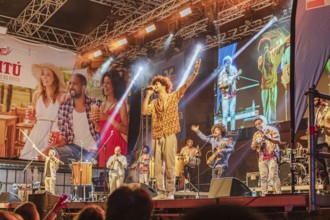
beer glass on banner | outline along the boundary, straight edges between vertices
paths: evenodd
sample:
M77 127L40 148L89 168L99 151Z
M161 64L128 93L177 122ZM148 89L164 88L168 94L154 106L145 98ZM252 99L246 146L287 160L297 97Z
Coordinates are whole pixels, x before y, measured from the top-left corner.
M91 106L91 110L90 110L92 118L93 116L94 118L97 114L98 116L99 111L99 107L95 104L92 104Z
M57 125L57 121L55 121L52 127L51 134L51 136L53 140L53 144L58 145L60 136L60 132L58 127Z
M25 118L27 119L27 123L31 123L35 120L35 116L36 112L34 106L30 105L29 106L26 111L25 114Z

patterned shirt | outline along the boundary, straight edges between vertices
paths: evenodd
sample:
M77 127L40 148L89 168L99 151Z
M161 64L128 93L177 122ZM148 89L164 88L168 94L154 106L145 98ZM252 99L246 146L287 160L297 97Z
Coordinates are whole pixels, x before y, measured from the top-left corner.
M179 115L178 106L179 102L183 95L179 90L174 92L167 95L164 100L159 98L152 100L148 106L147 113L152 115L152 138L155 139L163 137L167 137L173 134L180 132Z
M279 145L275 144L268 140L264 140L263 137L263 133L260 131L258 131L254 134L252 142L251 147L253 150L257 150L259 158L260 159L264 160L268 160L273 157L276 156L279 160L279 152L280 154ZM265 130L266 135L270 136L271 138L275 140L280 141L280 137L279 132L276 128L270 126L266 126Z
M64 137L68 145L69 144L73 143L74 138L73 125L73 119L74 101L75 100L71 99L61 105L58 112L58 127L60 131L62 137ZM101 105L101 101L96 99L85 96L85 105L86 111L89 127L90 132L95 141L97 141L98 135L97 131L95 129L94 123L91 121L90 116L90 108L92 104L96 104L99 108Z
M223 70L219 73L218 82L218 86L224 86L224 87L228 86L228 88L225 88L221 89L222 95L224 97L228 97L233 96L235 95L237 90L236 85L236 79L235 77L238 73L237 68L231 65L229 70L229 74L226 69L227 68L223 68Z

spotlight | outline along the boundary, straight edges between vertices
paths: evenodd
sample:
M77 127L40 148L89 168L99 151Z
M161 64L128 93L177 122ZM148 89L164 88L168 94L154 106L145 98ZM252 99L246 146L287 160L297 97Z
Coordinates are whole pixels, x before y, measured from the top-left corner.
M202 45L201 44L197 44L195 51L192 57L191 58L187 68L183 75L183 76L177 88L179 88L184 84L187 79L190 72L193 66L194 65L200 51L201 51L202 47Z
M93 55L94 57L98 57L102 55L102 54L101 50L98 50L94 52Z
M164 48L166 51L169 47L174 37L174 35L172 32L165 41L164 44Z
M156 30L156 28L154 24L151 25L146 28L145 27L146 33L149 33L155 30Z
M141 66L139 66L139 71L142 71L143 69L143 67Z
M126 38L122 38L124 39L118 40L117 44L118 46L122 46L123 45L128 43L126 42L128 42Z
M191 7L189 7L185 9L180 12L180 16L183 17L184 17L192 13L191 9L189 8Z

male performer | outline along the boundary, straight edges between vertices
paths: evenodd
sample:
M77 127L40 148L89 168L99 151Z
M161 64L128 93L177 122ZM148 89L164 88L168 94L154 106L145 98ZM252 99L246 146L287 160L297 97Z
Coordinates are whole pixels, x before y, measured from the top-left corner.
M329 139L330 134L330 130L329 123L330 109L328 105L324 99L318 98L314 98L315 112L315 125L317 134L316 143L316 149L317 151L321 151L330 152L329 146L327 142ZM326 159L318 157L316 159L316 166L319 176L321 179L323 185L325 190L330 190L329 178L327 169L327 165L329 168L329 159Z
M101 104L100 100L88 97L86 94L87 80L82 74L76 73L71 78L69 86L71 99L63 103L60 107L58 113L58 127L60 131L60 137L57 146L54 147L58 154L61 161L67 163L69 158L78 161L80 160L81 150L84 161L90 161L95 157L97 149L97 145L96 141L98 137L98 134L90 117L91 105L96 104L99 108ZM55 145L52 138L50 138L50 143L51 147L47 147L46 151Z
M108 159L107 164L107 168L109 168L109 180L110 194L123 185L124 178L125 172L126 167L127 169L127 160L125 156L123 155L121 155L121 148L120 146L116 146L114 151L114 155L113 155Z
M60 161L55 156L56 153L55 150L50 150L47 155L45 161L44 174L45 190L50 192L55 195L55 187L56 177L56 173L59 167Z
M277 91L277 69L281 62L283 54L285 50L285 46L289 46L290 40L290 36L287 36L284 40L282 44L270 50L271 42L269 38L262 38L259 43L258 50L261 55L259 56L258 61L258 68L262 75L261 82L261 95L262 101L263 111L268 123L276 122L276 113Z
M188 165L190 158L195 158L199 156L199 149L198 145L197 148L193 147L193 140L189 138L186 141L186 146L185 146L181 149L180 154L182 154L184 158L184 164L185 162L184 170L184 174L185 180L184 191L189 190L189 184L191 180L193 168L196 168L194 167L198 165L196 164L192 165Z
M142 183L149 185L149 172L150 174L149 168L150 162L152 158L152 157L150 154L150 147L145 145L143 148L143 151L140 157L139 158L138 164L139 182Z
M212 179L215 178L226 177L226 172L228 168L228 160L230 156L234 151L234 147L232 142L231 139L225 138L224 137L226 133L226 129L224 125L220 124L215 124L211 129L212 135L206 136L199 130L199 126L197 125L193 125L191 126L191 130L195 132L198 136L200 138L204 141L210 143L212 147L212 151L214 155L216 155L214 159L211 164L213 168L212 171Z
M236 93L237 91L236 84L239 74L236 67L232 65L232 59L230 56L226 56L223 60L223 63L224 67L220 73L219 72L218 83L218 89L221 90L222 96L221 100L222 104L222 123L227 129L227 122L228 116L230 113L230 130L235 130L235 124L236 120L235 116L236 110Z
M258 131L254 134L251 146L252 149L257 151L258 155L258 164L260 176L261 188L262 192L262 196L265 196L268 192L268 183L270 182L275 185L275 190L277 194L281 193L281 184L279 176L279 156L280 150L279 152L280 135L278 130L274 127L268 125L265 117L261 115L254 119L255 126Z
M152 81L142 105L142 114L147 115L147 114L152 116L152 143L155 154L155 170L156 188L158 192L158 196L153 199L174 199L175 181L175 159L177 142L176 133L180 131L179 117L178 110L178 105L186 90L195 78L198 73L201 61L199 60L195 64L194 72L185 83L185 84L176 91L171 93L172 84L168 77L160 76L156 76ZM150 102L150 99L153 93L157 93L158 97ZM164 176L163 164L165 168L165 178Z

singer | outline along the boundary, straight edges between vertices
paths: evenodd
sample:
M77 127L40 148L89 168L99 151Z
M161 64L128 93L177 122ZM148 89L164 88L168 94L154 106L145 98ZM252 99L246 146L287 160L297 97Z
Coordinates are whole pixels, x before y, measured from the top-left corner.
M107 168L109 168L109 180L110 194L123 185L124 178L125 174L125 170L127 167L127 160L125 156L121 155L121 148L120 146L116 146L114 150L114 155L111 156L107 162Z
M268 192L268 183L270 182L274 184L275 188L277 194L281 193L281 183L279 177L279 163L280 149L279 151L280 136L279 131L274 127L268 125L265 117L259 114L254 120L255 126L258 131L254 135L252 141L251 148L257 151L258 155L258 164L260 176L262 195L265 196Z
M151 115L152 119L151 125L152 129L152 144L155 155L155 170L156 188L158 192L158 196L154 197L154 199L174 199L175 181L175 159L177 142L176 133L180 131L178 105L185 92L197 75L202 61L198 60L195 65L194 72L188 79L183 86L180 87L177 91L170 93L172 88L172 83L168 77L160 76L156 76L152 81L150 86L154 86L154 90L147 90L147 93L142 105L142 114L147 115ZM150 103L150 99L154 92L157 94L159 98L153 99ZM165 172L164 174L163 163L165 166Z
M259 56L258 61L258 68L262 75L261 84L261 94L263 110L263 113L269 123L277 122L275 121L277 120L276 115L277 89L277 69L280 64L286 47L290 46L290 35L284 39L283 43L276 47L270 50L271 44L271 40L268 38L262 38L259 43L258 50L261 55Z
M230 156L234 151L234 147L232 141L230 141L230 139L224 137L226 133L226 128L222 123L213 125L211 129L212 135L206 136L199 130L199 126L197 125L192 125L191 128L192 131L196 132L197 136L202 139L202 140L211 144L212 150L214 157L214 158L211 164L212 168L212 179L217 178L221 178L226 177L226 172L228 169L228 161Z
M58 114L58 127L60 131L60 136L58 141L55 141L52 135L49 139L50 146L46 148L46 155L50 149L54 148L57 152L61 161L67 164L69 159L74 159L79 162L82 150L84 161L90 161L95 157L97 149L96 141L98 137L98 134L92 121L90 116L91 108L93 104L100 106L101 102L93 98L88 97L86 94L87 80L82 74L76 73L71 77L69 87L71 99L65 102L60 106Z
M54 150L50 150L48 154L48 156L46 156L44 170L44 174L45 190L50 192L55 195L55 189L56 177L56 173L59 167L60 161L55 156L56 152Z

